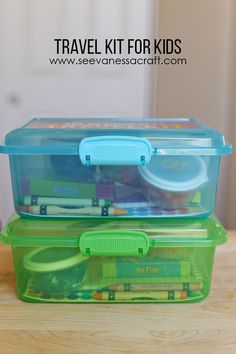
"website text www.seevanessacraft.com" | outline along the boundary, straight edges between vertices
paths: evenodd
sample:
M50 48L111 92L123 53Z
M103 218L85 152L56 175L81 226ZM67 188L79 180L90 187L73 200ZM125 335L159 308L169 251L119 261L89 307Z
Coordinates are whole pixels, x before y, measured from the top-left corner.
M49 63L52 65L82 65L86 66L87 65L102 65L109 66L118 65L116 66L123 65L180 65L187 65L187 58L168 57L154 56L152 57L124 57L108 58L104 57L96 58L92 57L88 58L87 57L71 58L58 58L60 57L49 58Z

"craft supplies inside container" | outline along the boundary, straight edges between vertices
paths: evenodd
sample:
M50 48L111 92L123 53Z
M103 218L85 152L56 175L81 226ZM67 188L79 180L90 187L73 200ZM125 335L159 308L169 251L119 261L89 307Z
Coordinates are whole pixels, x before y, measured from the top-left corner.
M174 217L209 215L214 211L221 155L230 154L232 148L220 133L207 127L198 121L186 118L156 119L64 119L50 118L48 119L34 119L24 126L9 133L5 139L5 144L0 147L1 152L9 155L15 208L17 213L23 216L54 217Z
M226 231L215 217L199 218L180 218L166 219L142 218L119 219L115 218L105 219L89 218L72 219L64 218L58 219L22 218L16 217L10 221L1 234L1 240L12 247L16 280L17 293L21 299L32 302L110 302L196 302L206 298L210 290L215 250L216 246L223 243L227 240Z

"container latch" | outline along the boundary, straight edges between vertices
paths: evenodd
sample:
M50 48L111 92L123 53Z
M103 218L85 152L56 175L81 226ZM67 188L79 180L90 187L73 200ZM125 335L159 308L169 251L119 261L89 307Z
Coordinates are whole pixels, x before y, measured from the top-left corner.
M98 230L96 231L90 231L84 232L81 236L79 240L79 245L81 252L84 256L145 256L148 252L150 244L150 241L148 236L145 232L133 230Z
M150 142L145 138L141 138L129 136L100 136L98 137L91 137L82 139L79 148L79 154L82 164L87 166L94 165L144 165L148 164L151 158L152 152L152 148Z

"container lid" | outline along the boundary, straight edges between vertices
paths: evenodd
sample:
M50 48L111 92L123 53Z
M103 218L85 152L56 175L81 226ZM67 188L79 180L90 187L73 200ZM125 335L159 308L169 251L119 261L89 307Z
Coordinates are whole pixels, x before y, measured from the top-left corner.
M144 166L139 166L139 170L143 178L149 183L154 186L165 190L172 191L186 191L193 190L197 188L202 184L208 181L207 173L207 169L205 161L201 156L157 156L153 157L148 165Z
M225 141L224 136L217 131L209 128L197 120L186 118L151 119L113 118L80 118L76 119L42 118L38 118L32 120L21 128L12 131L5 137L5 145L0 146L0 152L13 155L79 155L83 164L108 164L114 161L118 164L122 163L127 164L138 164L143 165L148 163L151 155L218 155L229 154L232 150L232 146Z
M102 255L126 255L128 247L131 254L143 255L147 253L149 247L209 247L218 245L224 243L227 239L227 235L225 230L218 220L213 216L206 218L186 218L182 219L178 218L166 219L118 219L113 218L104 220L92 219L43 219L20 218L15 216L8 224L1 233L1 241L14 247L80 247L81 251L85 256L98 255L101 249L108 251ZM135 247L137 247L137 251L135 254Z
M63 252L58 252L58 247L40 247L35 249L31 252L26 254L24 257L24 267L31 271L38 272L42 272L57 271L66 269L72 267L81 263L87 259L87 257L84 257L77 248L63 248Z

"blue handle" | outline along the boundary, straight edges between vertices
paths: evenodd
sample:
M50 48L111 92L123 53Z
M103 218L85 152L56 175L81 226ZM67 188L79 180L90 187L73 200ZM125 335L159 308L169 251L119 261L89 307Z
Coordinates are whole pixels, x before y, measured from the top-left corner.
M152 148L150 142L146 138L142 138L127 136L101 136L97 137L84 138L81 142L79 148L79 154L82 164L87 166L92 165L144 165L148 164L151 158L152 152Z

